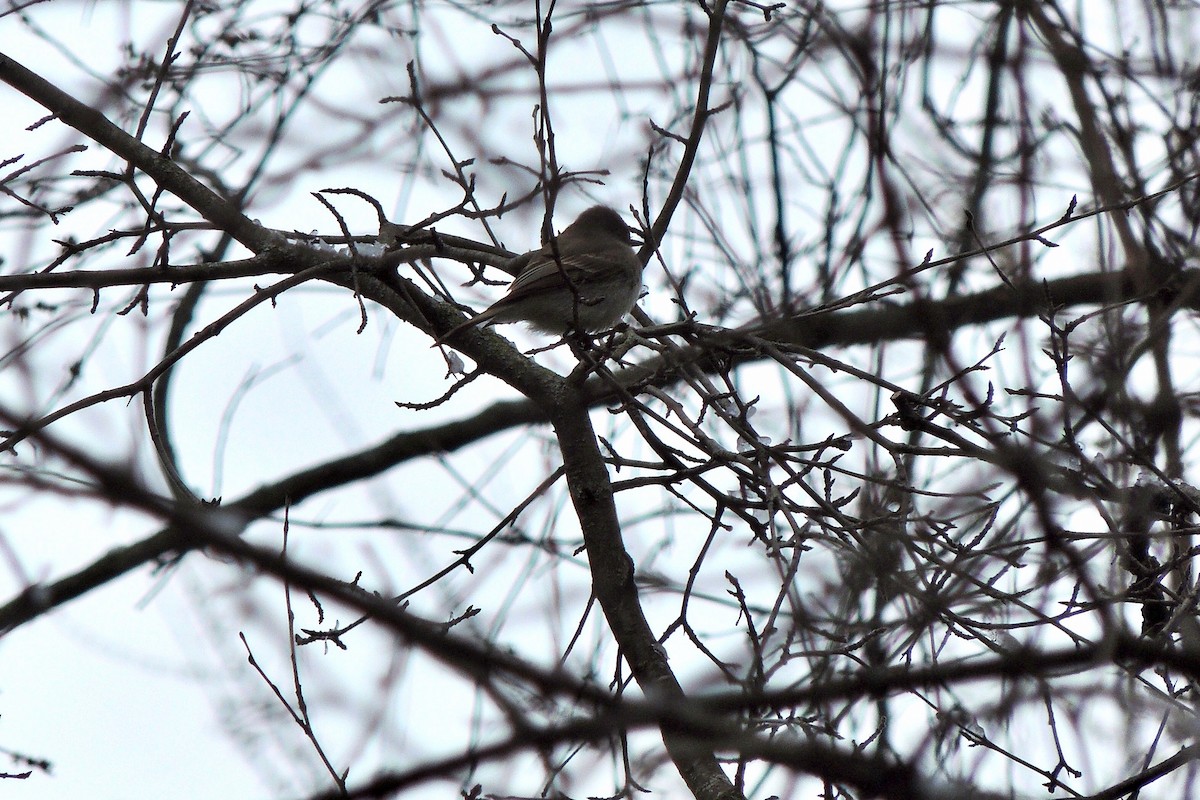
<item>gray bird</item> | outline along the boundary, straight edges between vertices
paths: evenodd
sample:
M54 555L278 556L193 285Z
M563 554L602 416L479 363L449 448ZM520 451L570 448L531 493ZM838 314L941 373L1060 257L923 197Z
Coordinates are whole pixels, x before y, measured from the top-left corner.
M632 309L641 291L643 265L632 247L629 229L617 212L607 206L595 206L585 211L555 239L541 248L515 257L508 268L520 270L504 296L486 309L456 326L438 338L438 344L471 327L482 324L525 322L544 333L561 334L569 330L595 332L612 327Z

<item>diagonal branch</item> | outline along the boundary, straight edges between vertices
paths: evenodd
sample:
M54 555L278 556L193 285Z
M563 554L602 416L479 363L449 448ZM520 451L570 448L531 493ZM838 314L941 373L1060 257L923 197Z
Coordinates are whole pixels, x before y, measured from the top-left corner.
M252 252L258 253L280 242L274 233L250 220L231 203L200 182L170 159L147 146L112 123L100 112L75 98L6 55L0 52L0 80L16 89L55 114L58 119L102 145L155 180L159 186L177 196L205 219L230 234Z

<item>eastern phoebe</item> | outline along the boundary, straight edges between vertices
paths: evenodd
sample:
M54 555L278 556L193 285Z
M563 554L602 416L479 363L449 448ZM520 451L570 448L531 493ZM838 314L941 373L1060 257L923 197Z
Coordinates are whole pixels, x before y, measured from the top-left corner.
M607 206L595 206L585 211L556 238L541 248L515 257L509 264L510 270L520 270L504 296L486 309L438 337L439 344L467 328L482 324L525 322L541 332L560 334L570 330L594 332L612 327L632 309L641 291L643 265L632 247L629 229L617 212Z

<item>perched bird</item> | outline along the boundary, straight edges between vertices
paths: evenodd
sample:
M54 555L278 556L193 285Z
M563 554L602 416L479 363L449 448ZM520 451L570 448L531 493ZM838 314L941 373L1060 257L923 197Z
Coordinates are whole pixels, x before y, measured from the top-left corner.
M448 331L437 339L439 344L467 328L483 324L525 322L541 332L560 334L570 330L593 332L612 327L632 309L641 291L643 265L632 247L629 229L617 212L607 206L595 206L585 211L556 238L541 248L515 257L508 267L520 270L503 297L486 309Z

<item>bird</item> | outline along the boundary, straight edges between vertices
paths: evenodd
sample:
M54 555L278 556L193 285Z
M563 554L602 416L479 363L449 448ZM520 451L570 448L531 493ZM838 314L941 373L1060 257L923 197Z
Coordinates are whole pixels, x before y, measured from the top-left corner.
M632 246L629 229L619 214L609 206L597 205L584 211L557 237L540 248L515 257L508 263L508 270L518 272L505 295L489 307L437 337L436 346L470 327L499 323L524 322L543 333L562 334L570 330L593 333L613 327L632 309L641 291L643 265Z

